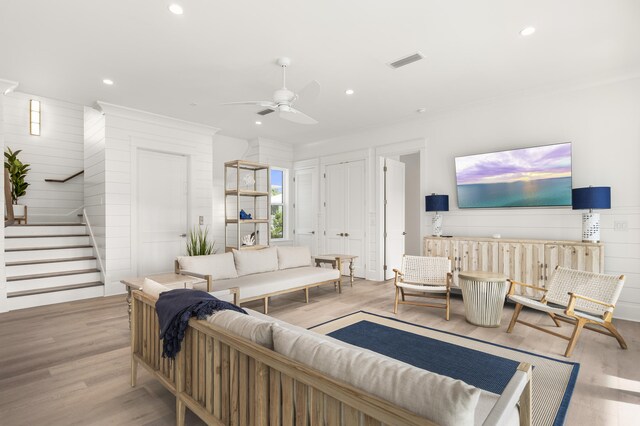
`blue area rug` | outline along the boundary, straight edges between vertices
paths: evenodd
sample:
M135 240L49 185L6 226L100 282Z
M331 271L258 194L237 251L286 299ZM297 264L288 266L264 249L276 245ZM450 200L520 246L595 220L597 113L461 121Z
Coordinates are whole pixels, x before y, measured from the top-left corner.
M519 362L423 336L392 328L365 320L328 334L332 337L350 344L368 349L423 369L460 380L471 385L500 395L517 369Z
M359 311L310 328L315 331L327 335L355 346L362 347L423 369L458 379L481 389L497 394L501 393L521 362L528 362L533 366L532 393L532 412L534 425L560 426L564 424L569 403L575 386L580 364L561 360L484 341L371 313Z

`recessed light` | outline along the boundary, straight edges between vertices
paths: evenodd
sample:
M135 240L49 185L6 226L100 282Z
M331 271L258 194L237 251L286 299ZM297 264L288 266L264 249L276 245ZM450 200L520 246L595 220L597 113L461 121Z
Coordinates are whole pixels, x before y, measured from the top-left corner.
M352 95L354 94L354 90L352 89L347 89L345 92L346 95Z
M261 125L263 123L260 121L255 121L256 126L257 125Z
M182 15L183 13L183 7L177 4L171 4L169 7L170 12L171 12L176 15Z
M415 111L418 113L422 113L426 112L426 108L420 108Z
M114 81L110 79L103 79L103 83L106 85L113 85L114 83Z
M521 30L520 33L523 36L529 36L535 33L536 29L534 27L530 26Z

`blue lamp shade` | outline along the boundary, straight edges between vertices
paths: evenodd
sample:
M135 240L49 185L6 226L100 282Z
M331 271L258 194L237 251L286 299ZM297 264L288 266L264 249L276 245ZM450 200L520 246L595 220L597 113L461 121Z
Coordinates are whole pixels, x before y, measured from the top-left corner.
M425 211L429 212L432 211L440 212L443 211L449 211L449 195L439 195L433 194L431 195L425 196Z
M576 188L572 190L572 209L576 210L597 209L611 209L611 187L586 187L584 188Z

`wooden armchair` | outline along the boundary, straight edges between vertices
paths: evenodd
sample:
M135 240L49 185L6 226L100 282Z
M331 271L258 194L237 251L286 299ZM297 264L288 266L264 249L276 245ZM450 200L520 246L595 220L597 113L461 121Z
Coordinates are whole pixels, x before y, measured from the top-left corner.
M404 255L402 261L401 270L394 269L395 275L394 284L396 288L394 308L394 313L397 313L398 308L398 304L406 304L438 308L446 309L446 320L449 320L450 312L450 290L452 279L451 266L451 262L449 258L441 257L435 257L413 256ZM413 301L405 301L406 296L440 299L445 299L445 303L424 303Z
M614 308L623 286L626 277L573 270L568 268L557 267L546 289L512 281L507 298L517 304L507 332L511 333L517 322L569 341L565 353L565 357L570 357L583 328L616 338L621 348L627 349L626 343L611 321ZM547 313L559 328L561 321L573 324L574 328L571 336L566 336L518 319L523 306L538 310ZM545 294L539 300L515 294L516 285L539 291ZM592 328L596 326L604 328Z

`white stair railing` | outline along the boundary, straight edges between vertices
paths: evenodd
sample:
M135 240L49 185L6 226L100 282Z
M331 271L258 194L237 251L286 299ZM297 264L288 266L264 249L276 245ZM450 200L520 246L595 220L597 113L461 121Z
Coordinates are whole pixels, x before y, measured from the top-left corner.
M103 284L106 283L106 274L101 257L99 248L96 241L93 230L91 226L90 221L85 208L83 206L82 210L82 214L85 225L89 232L91 241L93 248L94 253L98 261L98 263Z

